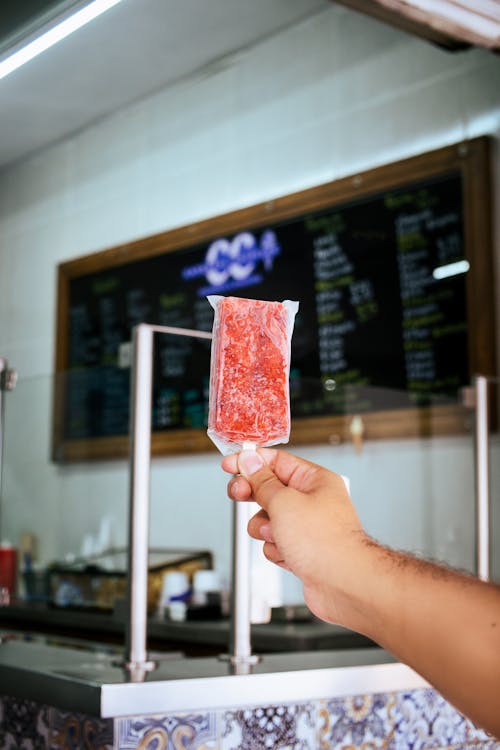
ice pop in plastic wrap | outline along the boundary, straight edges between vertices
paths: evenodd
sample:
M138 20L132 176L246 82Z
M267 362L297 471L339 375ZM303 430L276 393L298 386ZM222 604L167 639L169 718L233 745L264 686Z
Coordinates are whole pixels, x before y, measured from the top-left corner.
M274 302L232 297L210 296L209 300L215 311L211 358L208 434L223 455L249 447L262 447L288 442L290 431L289 375L291 339L298 302Z

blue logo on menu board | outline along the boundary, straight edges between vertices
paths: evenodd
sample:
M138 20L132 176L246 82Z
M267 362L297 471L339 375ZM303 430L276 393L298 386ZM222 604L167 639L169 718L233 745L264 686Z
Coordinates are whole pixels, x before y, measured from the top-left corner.
M204 262L183 268L181 275L184 280L190 280L204 276L208 284L197 290L197 296L202 297L210 294L225 293L243 287L251 286L260 283L263 278L263 274L256 271L258 265L261 261L264 272L271 272L274 259L281 251L275 232L271 230L264 230L259 239L249 232L242 232L238 234L231 240L223 237L215 239L210 245L206 253Z

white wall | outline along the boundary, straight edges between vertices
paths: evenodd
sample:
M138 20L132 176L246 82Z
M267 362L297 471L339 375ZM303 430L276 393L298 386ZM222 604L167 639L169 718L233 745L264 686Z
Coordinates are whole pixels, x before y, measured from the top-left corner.
M114 517L118 541L125 539L127 475L125 462L64 467L49 463L50 383L53 362L57 263L71 258L328 181L370 167L488 132L500 138L500 58L481 50L451 54L334 6L321 14L91 127L0 174L0 351L20 372L21 382L16 393L9 394L4 497L4 529L15 541L20 532L32 529L39 535L43 559L78 550L85 532L96 532L101 515ZM367 444L359 458L350 446L303 448L299 452L348 475L361 514L371 532L395 546L417 548L462 566L472 565L472 454L470 438ZM219 565L227 571L229 555L230 504L225 498L225 479L218 467L217 454L157 458L153 466L152 543L194 545L213 547Z

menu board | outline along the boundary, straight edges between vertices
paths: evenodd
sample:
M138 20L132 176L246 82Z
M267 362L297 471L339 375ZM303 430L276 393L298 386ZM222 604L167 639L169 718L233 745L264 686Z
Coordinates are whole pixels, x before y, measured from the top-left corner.
M309 208L305 190L303 211L269 211L265 221L261 212L232 215L228 224L207 222L197 240L164 250L103 264L84 272L65 274L65 335L63 405L58 414L59 446L112 440L128 434L130 374L127 358L132 329L140 322L210 331L214 314L206 296L217 294L272 300L296 299L300 303L293 336L290 380L292 420L300 443L300 425L348 414L370 414L390 409L405 410L456 403L458 391L470 382L474 332L471 323L469 278L471 266L465 184L467 176L460 163L450 165L378 190L361 191L332 202L315 197ZM166 452L172 435L177 450L190 449L194 433L206 431L211 341L158 333L155 337L152 426ZM201 439L193 449L208 448Z

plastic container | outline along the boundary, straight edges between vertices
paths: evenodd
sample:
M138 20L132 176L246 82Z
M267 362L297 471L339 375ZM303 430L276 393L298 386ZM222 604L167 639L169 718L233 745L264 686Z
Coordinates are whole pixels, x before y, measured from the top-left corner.
M17 550L13 545L6 541L0 544L0 604L9 604L16 591L17 575Z
M174 621L183 621L186 617L187 605L192 593L188 575L181 571L173 571L165 574L163 580L163 585L160 599L159 610L160 617L165 616Z
M206 605L208 602L211 595L220 595L220 578L217 572L213 570L200 570L195 573L193 577L193 583L192 604L199 605Z

